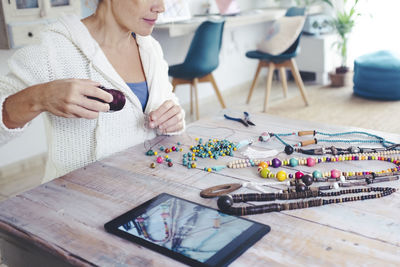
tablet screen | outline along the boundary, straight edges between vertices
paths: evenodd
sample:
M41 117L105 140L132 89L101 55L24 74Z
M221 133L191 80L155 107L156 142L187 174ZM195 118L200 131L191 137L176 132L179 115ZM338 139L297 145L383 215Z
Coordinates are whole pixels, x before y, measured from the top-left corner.
M123 215L116 221L114 220L113 226L119 233L123 232L125 237L128 235L142 240L157 246L162 247L173 254L179 254L184 257L206 265L213 266L213 263L222 264L222 258L225 258L234 251L238 252L249 245L249 236L255 233L263 227L254 227L260 224L242 218L225 214L217 210L166 194L161 194L158 197ZM256 240L262 237L265 233L255 237ZM230 262L229 257L224 261Z

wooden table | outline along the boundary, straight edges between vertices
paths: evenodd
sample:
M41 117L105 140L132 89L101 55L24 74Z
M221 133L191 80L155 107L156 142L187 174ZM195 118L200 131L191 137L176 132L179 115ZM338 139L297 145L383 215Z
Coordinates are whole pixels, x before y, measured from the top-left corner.
M204 172L201 168L231 161L231 157L215 160L199 159L197 169L189 169L181 165L182 153L168 153L175 165L170 168L164 164L152 169L148 166L156 159L144 155L150 145L157 151L159 146L170 147L180 141L186 153L189 146L197 144L194 138L224 138L236 142L248 138L257 138L262 131L282 132L314 129L327 132L347 131L352 129L290 120L255 113L251 118L258 126L247 128L236 122L226 120L221 116L211 119L201 120L189 125L186 133L181 136L161 137L119 153L0 203L0 229L2 256L5 263L11 266L66 266L70 265L89 266L181 266L178 262L152 251L104 232L103 224L113 218L161 193L165 192L216 208L216 199L202 199L198 194L204 188L225 183L251 181L257 182L264 181L258 176L256 168L226 169L219 172ZM271 226L273 230L233 262L230 266L265 266L269 265L320 266L334 265L345 266L400 266L400 195L398 191L390 196L378 199L335 204L312 208L248 216L246 217ZM388 162L364 161L320 164L321 169L329 170L335 167L342 170L368 169L376 171L394 166ZM265 148L283 150L283 145L276 141L254 144L257 149ZM375 132L391 140L400 143L400 135ZM400 180L374 185L399 187ZM266 188L272 192L285 187L273 185L276 181L271 180L271 186ZM281 152L277 157L290 158ZM296 168L307 171L308 166ZM244 157L236 152L234 157ZM303 155L293 154L298 157Z

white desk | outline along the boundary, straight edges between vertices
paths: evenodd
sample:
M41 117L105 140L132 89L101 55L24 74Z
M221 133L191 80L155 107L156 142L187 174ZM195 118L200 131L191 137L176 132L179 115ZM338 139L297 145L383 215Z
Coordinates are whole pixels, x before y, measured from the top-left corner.
M280 17L284 16L286 9L278 8L271 9L260 9L256 10L246 11L239 15L235 16L225 16L225 28L229 28L253 24L266 22L275 20ZM194 17L190 20L186 21L171 23L156 25L156 29L167 30L169 31L169 36L173 37L185 35L193 32L196 30L200 23L207 19L214 18L221 18L221 16L202 16L200 17Z

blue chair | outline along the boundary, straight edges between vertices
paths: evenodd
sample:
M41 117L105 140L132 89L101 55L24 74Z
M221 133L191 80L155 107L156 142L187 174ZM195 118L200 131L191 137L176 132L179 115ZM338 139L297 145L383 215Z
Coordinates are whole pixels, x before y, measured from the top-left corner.
M199 119L197 84L201 82L211 82L222 108L226 107L220 92L214 79L212 72L219 66L219 54L222 42L222 38L224 25L224 20L219 21L206 21L201 24L196 31L192 40L189 50L183 63L181 64L170 66L169 71L169 76L173 77L172 82L174 92L176 87L176 86L182 84L190 84L190 113L193 114L193 92L194 90L196 109L196 118Z
M307 96L302 79L298 70L297 65L294 59L297 55L299 50L299 45L301 36L301 32L300 34L294 43L285 51L279 55L273 55L255 50L256 51L248 51L245 56L252 59L258 59L259 63L249 92L247 100L247 104L249 103L260 72L263 67L268 67L267 83L265 96L264 103L264 112L268 111L267 110L268 100L270 94L272 83L273 76L275 68L279 68L280 74L280 78L282 83L284 96L287 97L287 93L286 68L290 69L297 85L299 88L303 99L306 105L308 105L308 101ZM290 7L286 12L285 16L299 16L305 14L305 8Z

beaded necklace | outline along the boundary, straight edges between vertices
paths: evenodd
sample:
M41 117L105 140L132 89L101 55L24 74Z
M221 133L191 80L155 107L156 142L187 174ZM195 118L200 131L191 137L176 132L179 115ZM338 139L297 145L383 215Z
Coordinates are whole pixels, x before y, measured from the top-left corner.
M370 144L375 143L382 144L383 147L388 147L395 144L392 142L388 141L384 138L377 135L371 134L367 132L361 131L354 131L334 133L327 133L314 130L304 131L285 133L269 133L263 132L260 136L258 140L264 142L269 141L273 136L285 146L285 152L289 155L294 152L294 147L303 147L308 145L320 143L324 142L329 143L345 143L349 144L356 143L366 143ZM312 136L321 135L327 137L340 137L352 135L360 135L370 139L319 139L315 138L299 142L292 145L289 144L282 139L282 137L295 136L306 136L308 135L314 135Z
M388 155L398 153L398 151L386 151L382 153L353 154L344 156L338 156L315 158L316 157L300 158L293 158L282 160L275 158L271 160L258 160L244 159L232 161L227 164L227 168L241 168L253 166L259 166L260 175L264 178L275 178L280 181L284 181L288 178L301 178L302 174L301 172L297 172L297 176L292 174L288 174L282 170L277 173L271 172L268 167L271 166L275 168L283 166L289 167L304 166L312 167L319 163L330 162L357 161L375 160L391 162L396 165L396 167L376 172L371 171L357 172L342 172L333 168L330 172L322 172L315 170L312 174L314 181L325 182L329 179L339 180L348 179L352 180L353 179L361 178L365 179L366 175L377 176L382 175L396 175L400 170L400 164L399 157L388 157Z
M219 197L217 203L218 207L221 211L229 214L241 216L255 214L274 212L274 211L279 212L285 210L289 210L306 208L338 203L379 198L389 195L397 191L395 188L385 187L371 187L369 188L363 188L349 189L332 192L323 192L319 190L308 190L304 192L294 192L272 193L257 194L255 193L246 194L226 195ZM253 201L264 201L287 200L299 199L301 198L317 198L310 200L286 203L276 203L253 206L233 207L234 203ZM360 196L355 196L330 199L323 199L326 197L338 196L346 194L351 194L370 193L373 192L377 192L374 194L364 194Z

